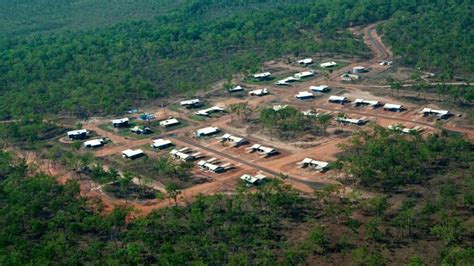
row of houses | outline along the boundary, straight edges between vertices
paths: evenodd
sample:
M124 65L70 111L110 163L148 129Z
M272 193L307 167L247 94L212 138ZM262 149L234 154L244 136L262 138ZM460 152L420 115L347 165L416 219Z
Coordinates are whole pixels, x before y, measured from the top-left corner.
M274 84L278 85L282 85L286 86L290 85L290 83L301 80L301 79L311 77L315 75L315 71L311 70L307 71L305 71L294 74L294 76L290 76L281 80L279 80Z
M387 103L383 105L383 109L387 111L391 111L400 112L404 110L404 109L403 105ZM330 103L343 104L349 102L349 98L342 96L330 96L328 100ZM368 105L375 104L377 105L372 105L372 107L382 105L378 102L374 101L369 101L362 99L357 99L354 103L354 104L361 105Z
M296 164L303 168L311 168L321 172L327 171L329 168L329 164L328 162L320 161L315 160L310 158L306 158Z

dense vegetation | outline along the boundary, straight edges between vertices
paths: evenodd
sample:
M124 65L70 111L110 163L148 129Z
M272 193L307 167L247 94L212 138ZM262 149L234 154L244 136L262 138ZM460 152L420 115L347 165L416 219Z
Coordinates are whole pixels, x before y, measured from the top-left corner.
M398 187L396 192L374 195L367 199L356 193L345 193L336 186L329 186L310 197L301 197L294 191L274 180L252 191L242 186L233 196L223 195L198 197L194 203L154 211L150 216L126 222L129 210L118 208L106 216L100 215L101 203L87 201L79 196L79 187L74 181L61 186L52 178L43 174L36 174L24 162L5 152L0 152L0 264L46 264L51 261L64 264L104 263L115 264L185 264L189 262L199 262L213 264L267 264L277 261L284 265L303 263L345 264L349 261L356 265L413 264L449 264L468 265L474 258L472 229L469 225L474 201L473 158L472 146L456 137L434 135L425 140L416 136L401 136L377 129L372 133L360 133L344 151L339 159L343 170L352 173L362 187L379 190L381 184L387 187ZM365 183L367 177L353 171L355 160L368 163L381 177ZM386 151L397 154L403 169L396 169L389 175L383 159L389 155ZM408 172L418 173L417 182L405 178L395 179L398 175L406 177ZM176 199L180 194L170 186L168 197ZM406 147L418 146L421 152L406 153ZM96 171L95 177L117 175ZM417 160L419 155L429 163L425 165ZM116 189L116 193L122 193L120 182ZM436 166L441 171L425 171ZM104 182L115 178L105 177Z
M143 0L134 5L121 1L108 4L94 0L90 6L83 1L68 2L51 0L33 3L40 10L49 9L51 5L59 8L57 12L38 12L34 14L24 9L21 1L7 1L5 10L9 37L0 43L0 112L3 119L27 113L64 113L82 116L100 113L117 113L150 100L180 93L191 93L238 71L254 71L263 60L289 55L296 55L320 52L336 52L367 56L367 49L349 33L340 29L386 19L397 11L395 18L385 29L396 51L406 56L406 62L427 66L427 62L436 62L432 67L451 71L460 69L466 72L472 71L472 46L469 41L472 37L472 28L469 23L470 6L468 1L406 1L402 0L382 1L325 0L313 1L268 1L244 0L240 1L210 0L164 1L164 7ZM110 21L104 22L94 20L96 12L89 12L91 7L105 11ZM417 27L425 33L413 36L417 41L405 41L413 32L411 27ZM57 28L48 34L23 34L29 32L47 32L51 28ZM398 31L407 19L410 23L407 30ZM95 22L102 28L90 29ZM438 51L450 51L440 57ZM451 34L442 35L452 26ZM142 16L135 16L145 10L149 10ZM448 15L443 15L446 10L454 10ZM62 25L49 25L54 21ZM78 22L79 15L85 18ZM429 15L423 15L428 9Z

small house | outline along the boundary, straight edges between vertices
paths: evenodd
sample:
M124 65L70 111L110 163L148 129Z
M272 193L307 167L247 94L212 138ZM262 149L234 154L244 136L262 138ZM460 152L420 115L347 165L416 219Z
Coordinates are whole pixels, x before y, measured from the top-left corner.
M334 67L338 65L336 62L332 61L328 62L327 62L320 64L321 69L322 68L329 68Z
M383 108L386 111L398 112L402 112L403 110L403 106L398 104L392 104L388 103L384 105Z
M253 79L254 78L258 80L263 80L267 79L271 77L271 73L269 72L264 72L262 73L257 73L253 75Z
M244 91L244 88L241 86L239 85L228 89L229 92L231 93L235 92Z
M358 107L359 106L369 106L373 108L377 108L375 107L380 106L380 102L378 101L372 100L360 99L361 98L357 99L353 102L354 106Z
M346 97L342 96L330 96L328 100L331 103L343 104L347 102L349 100Z
M103 139L92 139L94 140L85 141L83 144L84 147L87 148L97 148L103 146L105 144L105 140Z
M313 64L313 62L312 58L304 58L306 59L299 60L297 61L299 65L307 66L308 65Z
M225 168L220 165L214 164L211 162L202 160L197 163L199 167L203 170L215 173L221 173L225 171Z
M224 108L218 106L215 106L195 112L195 114L203 116L210 116L211 113L222 112L224 112Z
M131 159L135 159L140 157L144 155L144 153L141 149L131 150L133 149L129 149L122 151L122 155L124 158Z
M439 119L443 119L447 118L451 115L449 111L447 110L437 110L429 108L424 108L421 112L424 116L433 115L437 116Z
M173 144L170 140L164 139L155 139L157 140L153 140L153 142L150 146L153 148L158 149L164 149L173 145Z
M291 76L289 77L288 77L284 79L280 80L275 83L277 85L281 85L285 86L290 85L291 82L294 82L298 80L297 78Z
M310 92L305 91L301 91L303 92L300 92L296 95L295 96L296 99L301 100L305 100L314 98L314 94Z
M416 126L412 128L408 128L401 125L390 125L389 124L388 129L395 131L397 131L403 133L408 134L416 132L422 132L424 129L422 127Z
M305 78L311 77L315 75L314 71L304 71L302 72L297 73L293 76L298 80Z
M88 137L90 133L88 130L84 129L80 129L78 130L69 131L68 130L67 135L70 140L77 140L84 139Z
M151 128L142 126L136 126L132 128L131 127L130 131L138 135L144 135L149 134L153 132Z
M325 85L321 85L317 86L310 86L309 89L314 92L323 93L325 93L329 91L330 90L329 86Z
M183 107L187 108L187 109L200 107L201 105L201 103L199 99L193 99L189 100L181 101L180 104Z
M340 123L347 124L360 125L358 126L363 125L367 123L367 121L365 117L358 119L354 119L343 117L336 117L336 121Z
M224 143L230 143L235 147L239 147L239 146L247 144L248 142L246 139L228 134L227 133L222 136L217 139L219 139Z
M120 119L116 119L112 120L112 124L114 128L119 128L128 127L129 125L129 118L122 118Z
M220 132L220 129L216 127L208 127L200 129L195 132L196 137L203 137L210 136L216 134Z
M352 81L360 79L360 76L355 74L345 73L339 77L343 81Z
M268 147L263 146L259 144L254 144L253 146L247 149L249 153L257 152L265 157L270 157L270 156L278 154L278 153L275 149Z
M258 174L254 176L248 174L244 174L239 178L248 184L251 185L258 185L262 183L266 180L267 177L261 174Z
M251 91L249 93L250 96L260 96L258 97L263 96L269 94L269 90L266 88L262 89L259 89Z
M183 161L191 161L196 159L195 154L186 153L186 151L189 149L187 148L186 147L179 150L174 149L170 151L170 155L175 159Z
M161 121L159 122L160 126L165 127L169 127L177 125L181 124L180 123L180 121L174 118L169 118L169 119Z
M365 73L369 71L366 67L360 66L356 66L352 68L352 73Z
M299 165L303 168L308 168L308 167L312 168L321 172L323 172L327 170L329 166L329 163L327 162L314 160L310 158L305 158L304 160L296 164Z

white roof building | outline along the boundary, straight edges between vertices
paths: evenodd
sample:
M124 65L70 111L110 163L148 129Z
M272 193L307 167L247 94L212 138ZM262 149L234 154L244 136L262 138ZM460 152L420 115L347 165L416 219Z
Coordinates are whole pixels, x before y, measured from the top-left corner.
M269 72L265 72L261 73L257 73L253 75L254 78L259 79L263 79L267 78L271 76L271 73Z
M353 119L340 117L336 117L336 121L340 122L341 123L345 123L357 125L362 125L366 123L367 123L367 121L365 117L358 119Z
M78 129L80 130L75 130L69 131L67 132L67 136L70 138L86 136L90 133L88 130L84 129Z
M241 86L240 85L233 87L228 90L230 92L235 92L242 91L245 89Z
M347 101L347 98L343 96L336 96L332 95L334 96L330 96L328 100L329 102L338 103L343 103Z
M302 91L295 95L295 98L299 99L303 99L314 98L314 94L310 92L304 91Z
M355 73L364 73L369 71L368 68L367 68L363 66L355 66L354 68L353 66L352 72Z
M191 106L195 105L200 104L200 100L198 99L193 99L189 100L181 101L180 104L182 106Z
M188 150L187 148L185 148L178 150L174 149L170 151L170 155L174 158L179 160L186 161L194 160L195 159L195 155L187 153L184 152Z
M351 81L360 79L360 76L355 74L345 73L340 76L340 77L342 81Z
M180 124L179 120L178 120L174 118L172 118L165 120L159 122L160 126L167 127Z
M421 114L426 115L435 115L439 117L440 118L445 118L449 116L450 114L451 113L447 110L437 110L429 108L424 108L421 112Z
M329 90L329 86L325 85L319 85L317 86L311 86L308 88L312 91L317 92L328 92Z
M389 124L388 129L401 132L407 134L409 134L415 132L422 132L424 129L421 127L417 126L412 128L408 128L401 125L390 125Z
M209 171L215 173L220 173L225 171L225 169L224 167L220 165L214 164L211 162L202 160L197 163L198 165L201 169Z
M234 136L230 134L227 133L222 136L217 139L219 139L223 142L229 142L233 143L234 147L237 147L244 144L245 144L249 142L245 139L240 137Z
M124 158L133 159L138 157L144 155L144 153L141 149L131 150L133 149L128 149L123 151L122 150L122 155Z
M303 71L305 72L300 72L295 74L294 77L299 80L300 79L308 77L314 76L314 71Z
M313 62L312 58L306 58L304 59L296 61L299 63L297 64L304 65L308 65L313 63Z
M262 88L264 89L259 89L251 91L249 93L250 96L263 96L269 94L269 90L266 88Z
M320 67L325 68L334 67L338 65L336 62L332 61L328 62L327 62L320 64Z
M254 176L248 174L244 174L239 178L249 184L254 185L260 184L260 183L264 181L267 177L261 174L258 174Z
M272 109L277 112L288 107L288 105L274 105L273 104Z
M363 105L367 105L373 107L375 107L381 104L380 103L379 101L372 100L360 99L361 98L357 99L352 103L356 106Z
M119 125L124 124L129 122L129 118L122 118L120 119L116 119L112 120L112 124L115 125Z
M150 146L153 148L162 149L170 146L174 144L169 140L167 139L155 139L157 140L153 140L153 142Z
M383 106L384 110L393 111L398 111L398 112L403 110L403 106L398 104L392 104L388 103Z
M211 135L216 134L220 132L220 129L216 127L205 127L207 128L203 128L196 131L195 134L198 137L208 136Z
M322 172L328 169L329 163L327 162L314 160L310 158L305 158L304 160L296 164L303 166L301 167L304 167L302 168L311 167Z
M218 106L215 106L195 112L195 114L203 116L208 116L212 113L219 112L223 112L224 110L224 108Z
M247 149L250 153L254 152L258 152L260 154L264 155L264 157L267 157L278 153L277 152L275 149L268 147L263 146L259 144L254 144L253 146Z
M298 80L298 79L292 76L285 78L276 82L275 84L278 85L289 85L290 82L293 82Z
M316 116L320 115L312 110L307 110L305 111L301 111L301 113L305 116L311 116L318 117Z
M85 141L83 144L84 147L89 148L94 148L102 146L104 143L104 139L92 139L94 140Z

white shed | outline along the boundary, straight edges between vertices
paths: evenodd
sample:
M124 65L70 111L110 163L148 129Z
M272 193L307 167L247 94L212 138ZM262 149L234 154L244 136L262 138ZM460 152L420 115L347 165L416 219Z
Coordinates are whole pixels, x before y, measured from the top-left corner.
M207 128L203 128L196 131L195 134L197 137L201 137L208 136L219 133L220 131L220 129L216 127L205 127Z
M251 91L249 93L250 96L263 96L269 94L269 90L266 88L262 88L264 89L259 89Z
M72 140L81 139L87 138L89 136L90 132L88 130L84 129L78 129L80 130L76 130L68 131L67 134L68 138Z
M134 159L140 157L144 155L144 153L141 149L131 150L133 149L129 149L122 151L122 156L125 158L130 159Z
M312 64L313 64L313 62L312 58L304 58L306 59L298 60L298 64L305 66Z
M112 120L113 127L128 127L129 119L130 118L122 118L120 119L116 119Z
M165 120L159 122L160 126L164 127L168 127L180 124L180 121L174 118L172 118Z
M337 66L338 64L336 62L332 61L328 62L327 62L320 64L320 67L324 68L328 68Z
M295 98L300 100L311 99L309 98L314 98L314 94L310 92L304 91L302 91L295 95Z
M309 88L311 91L323 93L328 92L330 90L329 86L325 85L319 85L317 86L310 86Z
M102 140L101 138L99 139L95 139L87 141L86 140L83 144L85 148L97 148L103 146L105 142L103 138Z
M336 96L332 95L334 96L330 96L328 100L329 102L334 103L343 104L348 101L346 97L342 96Z
M388 103L383 106L384 110L388 111L399 112L403 111L403 106L398 104L392 104Z
M150 146L153 148L159 149L163 149L172 146L173 144L170 140L166 139L155 139L157 140L153 140L153 142Z

